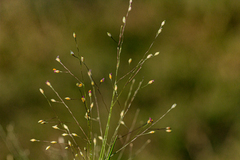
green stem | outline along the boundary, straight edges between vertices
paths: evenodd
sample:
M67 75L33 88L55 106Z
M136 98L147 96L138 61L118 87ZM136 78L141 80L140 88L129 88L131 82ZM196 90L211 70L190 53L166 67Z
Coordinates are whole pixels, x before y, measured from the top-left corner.
M112 97L111 105L110 109L107 123L106 127L103 141L101 150L99 158L99 160L102 160L105 152L107 139L109 130L110 123L112 110L114 105L114 98L116 93L116 89L115 91L114 89Z

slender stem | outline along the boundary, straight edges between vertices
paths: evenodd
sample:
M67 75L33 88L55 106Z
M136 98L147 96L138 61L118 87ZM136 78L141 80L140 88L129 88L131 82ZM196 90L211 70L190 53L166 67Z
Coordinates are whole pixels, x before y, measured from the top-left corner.
M82 127L80 125L76 118L73 114L71 110L70 109L63 100L55 89L50 85L51 88L60 100L65 107L66 107L68 111L72 116L78 126L85 136L88 141L88 143L91 143L88 138Z
M148 131L151 127L157 123L168 114L171 110L175 108L176 104L173 104L171 108L167 110L168 111L164 113L166 114L164 114L160 117L153 123L139 134L137 135L130 141L128 143L124 145L113 154L110 156L112 156L120 151L126 147L131 143L137 139L139 137L145 135L143 134L147 132L145 131Z
M114 105L114 99L116 91L114 89L112 97L111 105L110 109L107 123L105 131L104 138L102 144L102 146L100 154L99 160L102 160L105 152L106 145L109 129L110 123L112 110Z
M134 117L133 120L131 127L129 131L130 131L128 135L127 133L127 137L124 143L122 144L124 145L129 141L131 133L134 129L133 129L136 123L137 118L140 110L138 109L136 112ZM124 148L119 155L118 159L116 160L120 160L123 154L124 150Z
M117 82L118 72L120 64L120 56L122 48L123 40L123 35L125 30L126 24L126 19L128 16L128 14L130 10L129 8L128 10L125 17L123 19L123 24L120 28L119 40L117 48L117 61L116 68L115 79L113 92L112 97L111 104L109 112L108 119L105 131L104 137L100 154L99 160L102 160L104 156L105 152L106 146L108 135L110 124L111 117L114 104L115 104L114 100L117 93L117 89L115 87L117 86ZM131 6L131 2L130 0L129 7L130 8Z

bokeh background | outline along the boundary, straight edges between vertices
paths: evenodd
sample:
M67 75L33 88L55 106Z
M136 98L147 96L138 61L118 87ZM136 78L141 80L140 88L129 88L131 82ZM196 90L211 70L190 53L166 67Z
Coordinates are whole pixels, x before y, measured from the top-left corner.
M191 0L171 1L165 0L140 0L133 1L132 10L128 18L121 58L120 76L130 69L127 62L129 58L133 59L132 66L136 65L151 44L162 21L167 20L163 30L149 53L161 52L158 56L146 62L138 77L137 83L144 77L145 83L152 79L156 80L153 84L141 90L133 104L125 123L130 127L136 108L141 109L135 126L139 126L151 117L155 120L167 111L173 103L178 103L177 108L173 110L155 126L160 127L171 126L173 130L171 134L160 131L153 135L142 137L134 143L133 152L137 152L147 139L152 139L151 143L134 158L138 159L199 160L214 160L239 159L240 155L240 55L240 1L234 0L203 1ZM46 80L50 81L61 96L79 97L79 93L75 86L76 81L67 74L54 74L52 68L62 69L55 59L58 54L62 61L79 78L79 62L69 54L71 50L77 54L76 46L71 33L76 32L80 53L84 57L96 80L106 77L106 82L101 86L102 94L105 98L106 103L110 105L111 84L108 78L108 73L114 73L116 60L116 43L107 36L106 32L110 32L114 38L118 39L119 29L122 22L122 18L126 13L128 6L128 0L107 1L95 0L10 0L1 0L0 5L0 122L1 128L0 153L0 159L5 159L14 155L15 159L63 159L54 148L45 152L46 143L31 143L29 139L34 138L45 140L57 140L61 133L52 129L51 124L41 125L36 122L40 119L51 119L54 115L38 89L42 87L49 98L57 98L45 84ZM64 107L59 105L54 105L59 115L71 125L72 121ZM85 124L84 115L84 110L73 102L69 102L78 118L82 119L81 123ZM107 115L106 109L102 107L102 115ZM116 108L115 117L117 117L119 112ZM80 132L79 130L72 128L76 132ZM127 154L129 149L125 149Z

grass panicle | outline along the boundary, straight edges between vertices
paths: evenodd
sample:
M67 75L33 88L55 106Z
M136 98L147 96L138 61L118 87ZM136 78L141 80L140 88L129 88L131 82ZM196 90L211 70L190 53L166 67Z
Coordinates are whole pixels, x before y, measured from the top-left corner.
M97 159L102 160L108 160L116 156L119 160L122 158L127 147L129 147L129 159L131 159L140 153L152 140L147 140L135 153L131 152L134 146L134 141L141 136L152 134L159 130L165 130L167 133L172 131L170 127L162 128L153 128L153 126L165 117L170 111L176 107L176 103L160 117L154 121L151 117L143 124L137 127L137 121L140 111L139 109L136 110L131 126L126 125L125 119L137 95L141 89L153 84L154 80L150 80L146 83L143 78L139 80L136 79L136 76L142 68L144 63L160 54L159 52L149 53L158 36L162 31L165 21L162 22L151 44L137 64L122 76L119 76L119 71L121 63L121 57L125 31L129 14L132 9L132 0L130 0L126 14L122 19L122 24L120 27L120 32L117 41L111 33L107 32L107 36L111 38L116 44L116 67L114 73L109 73L109 80L112 85L112 91L110 104L105 99L100 89L100 85L105 82L105 78L97 80L91 70L85 62L77 43L77 36L75 32L73 35L77 50L77 54L70 50L70 55L79 61L80 76L77 76L68 69L61 60L59 56L57 56L56 60L63 69L53 69L54 73L59 74L63 73L68 74L76 80L76 88L79 92L81 98L76 98L67 96L63 99L50 82L46 80L46 85L56 94L57 99L49 98L46 96L44 90L40 88L39 91L44 96L48 103L54 114L54 118L38 121L39 124L54 124L51 129L58 130L61 134L59 140L47 141L35 139L34 138L29 141L34 142L42 142L47 143L46 150L51 150L51 148L57 144L60 144L66 146L64 148L72 154L73 159L93 160ZM71 117L73 122L77 127L77 129L70 126L59 117L57 111L53 105L53 103L63 105ZM75 114L67 102L68 101L77 100L84 110L84 117L80 117L87 122L85 127L79 121L79 115ZM120 106L117 122L113 123L113 111L117 104ZM100 108L104 109L105 106L108 115L101 115ZM121 128L127 129L129 131L123 135ZM124 97L125 98L124 103L120 101L120 97ZM132 61L131 57L128 62L129 66ZM107 117L106 121L102 121L103 117ZM125 90L128 94L124 96ZM78 133L74 132L78 129ZM104 105L104 108L99 104ZM88 79L85 78L87 74ZM78 142L80 138L81 143ZM121 80L123 83L119 83ZM104 103L99 103L100 101Z

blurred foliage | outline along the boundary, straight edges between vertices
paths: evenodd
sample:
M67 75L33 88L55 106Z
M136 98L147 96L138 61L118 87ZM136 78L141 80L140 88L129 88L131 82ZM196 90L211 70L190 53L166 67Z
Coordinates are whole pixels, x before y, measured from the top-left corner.
M136 159L166 159L171 160L178 159L209 160L238 159L240 146L240 119L238 115L240 111L240 17L240 1L229 0L209 1L184 0L180 1L155 0L149 1L133 1L133 8L127 20L127 25L123 45L121 75L129 68L127 62L128 58L133 58L133 66L139 60L149 47L162 21L166 19L166 24L150 53L160 51L160 55L146 63L138 78L144 77L146 82L151 79L155 79L154 84L143 89L134 103L130 112L134 113L136 108L140 108L139 124L151 117L155 119L160 116L174 103L178 104L177 108L159 123L157 127L171 126L174 131L170 134L159 132L147 138L152 139L152 143L138 155ZM50 159L49 152L44 150L46 144L30 143L30 138L36 138L47 140L57 140L56 132L52 130L50 126L44 126L37 124L38 119L51 118L53 115L46 101L38 91L41 86L50 98L54 96L50 90L45 85L46 80L50 80L62 96L78 96L75 86L75 80L68 76L54 74L51 69L55 67L60 69L60 65L55 61L55 57L59 55L64 64L68 66L77 76L79 72L79 63L69 55L70 50L77 52L72 34L76 32L81 55L85 57L86 62L91 69L96 79L107 78L109 73L115 71L116 44L105 33L110 32L117 40L122 17L126 14L128 1L72 0L67 1L59 0L44 1L40 0L1 0L0 6L0 123L5 129L11 123L14 127L15 132L21 146L28 154L29 159ZM11 152L4 143L0 140L0 159L5 159ZM110 83L101 88L108 103ZM135 152L145 142L146 137L134 143ZM60 115L66 115L64 108L58 108ZM129 117L126 124L130 125L133 118ZM80 111L76 111L79 115L84 114Z

